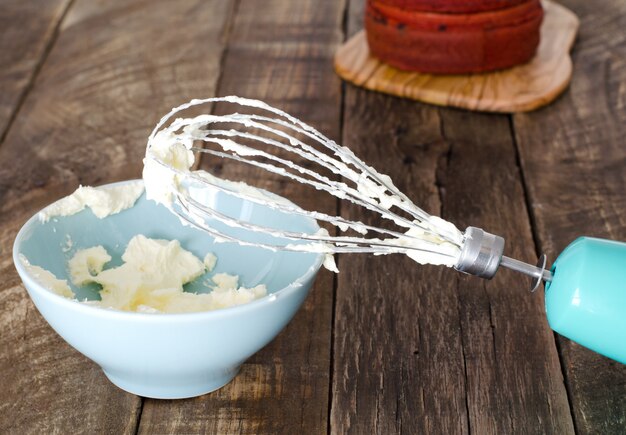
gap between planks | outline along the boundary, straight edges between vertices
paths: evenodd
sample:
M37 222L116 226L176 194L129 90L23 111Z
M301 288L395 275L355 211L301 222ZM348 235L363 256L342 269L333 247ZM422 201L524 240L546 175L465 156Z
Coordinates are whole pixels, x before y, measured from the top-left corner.
M520 179L530 226L535 252L538 258L543 254L540 250L541 245L539 232L537 226L537 217L531 201L528 185L527 175L521 162L521 153L515 130L515 123L513 113L508 115L512 141L514 146L516 162L520 175ZM561 346L556 332L553 332L554 343L556 348L562 375L563 374L565 390L572 420L574 431L577 435L579 432L575 415L573 398L565 363L562 352Z
M61 12L48 40L45 44L42 52L33 69L23 90L19 95L14 107L9 116L5 128L0 134L0 146L2 146L10 130L22 107L25 100L32 89L37 78L47 58L58 38L60 32L60 28L75 0L67 0L66 4Z

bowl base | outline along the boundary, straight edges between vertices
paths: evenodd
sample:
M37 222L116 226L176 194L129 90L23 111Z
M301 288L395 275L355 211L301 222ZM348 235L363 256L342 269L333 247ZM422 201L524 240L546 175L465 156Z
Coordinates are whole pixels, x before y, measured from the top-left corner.
M138 380L137 375L119 375L103 369L104 375L115 385L121 389L130 393L147 398L162 399L180 399L196 397L215 391L229 383L238 373L240 366L222 372L221 376L211 376L199 381L195 377L192 382L187 383L183 382L176 382L171 385L162 385L157 378L150 382L145 379Z

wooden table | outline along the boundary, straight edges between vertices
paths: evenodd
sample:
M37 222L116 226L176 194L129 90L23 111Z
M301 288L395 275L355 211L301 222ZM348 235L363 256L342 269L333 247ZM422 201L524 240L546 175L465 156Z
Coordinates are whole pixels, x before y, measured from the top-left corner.
M294 434L347 433L518 434L619 433L626 432L626 368L552 333L545 320L542 291L530 295L519 275L503 270L489 283L443 268L418 266L406 257L339 256L340 275L322 272L304 307L280 336L248 361L234 381L217 392L189 400L167 401L145 399L123 392L109 383L96 365L72 349L51 330L33 306L13 267L11 249L17 230L37 209L83 185L96 185L140 176L146 137L158 118L173 106L195 97L233 94L262 99L297 116L348 147L381 171L391 174L397 185L428 211L464 226L475 225L505 237L509 256L531 261L543 251L552 259L576 236L588 235L626 240L626 5L622 0L569 0L564 3L581 17L580 35L573 52L575 73L570 88L554 104L537 112L510 116L474 113L411 102L343 85L333 72L332 57L339 44L361 27L363 1L193 0L177 1L3 0L0 11L0 433L267 433ZM334 213L339 203L320 195L301 198L304 206ZM266 178L267 188L297 196L301 188ZM359 217L359 209L341 204L344 216ZM228 165L212 165L209 169L228 176Z

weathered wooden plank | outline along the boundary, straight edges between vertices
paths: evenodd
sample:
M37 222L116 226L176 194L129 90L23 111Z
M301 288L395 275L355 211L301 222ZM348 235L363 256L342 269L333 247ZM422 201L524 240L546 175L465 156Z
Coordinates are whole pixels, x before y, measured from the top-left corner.
M504 270L490 283L438 267L417 265L408 258L376 258L356 256L342 258L336 300L335 356L331 426L332 433L573 433L573 426L553 338L544 318L541 296L528 294L526 281ZM390 173L397 186L428 211L457 223L461 229L468 225L480 226L507 239L507 254L529 260L535 254L508 117L441 109L372 93L347 85L346 94L343 143L384 173ZM359 25L360 2L356 1L355 13L350 12L350 32ZM364 218L362 211L347 205L348 216Z
M92 2L78 0L72 7L62 24L57 42L53 47L0 150L0 286L0 371L2 379L0 394L0 433L135 433L140 413L141 399L118 389L108 382L97 366L69 347L48 327L29 300L15 273L10 256L12 242L20 225L40 207L75 189L79 183L94 185L117 180L140 177L147 135L160 116L175 104L200 95L214 94L222 49L221 38L232 3L220 1L143 2L137 1ZM190 47L205 47L201 55Z
M553 337L546 323L540 294L529 295L525 279L503 270L491 283L440 268L419 266L406 258L374 258L354 256L342 258L338 285L335 340L335 375L331 423L333 433L360 433L375 427L377 433L571 433L573 428ZM398 186L429 211L454 221L462 228L473 223L508 239L507 254L528 260L535 255L507 118L435 109L348 87L346 94L345 144L385 173L390 173ZM347 206L348 216L363 218L361 210Z
M58 0L41 2L18 0L4 1L0 9L0 139L4 137L8 125L33 79L38 67L43 60L54 39L54 33L71 0Z
M573 425L553 335L546 322L542 292L529 293L530 279L502 268L491 282L459 275L458 292L467 387L467 402L470 413L470 431L476 433L573 433ZM443 213L461 228L474 224L501 236L506 240L505 254L534 264L536 258L515 149L511 135L508 117L472 113L454 110L441 110L442 133L450 148L440 182L444 188Z
M334 353L333 396L331 411L331 433L348 433L467 433L469 429L465 397L465 379L459 311L455 285L457 278L454 272L435 267L421 267L406 257L395 256L377 257L362 255L341 256L337 290ZM428 211L439 215L441 205L436 178L437 163L447 155L447 146L441 139L437 111L403 100L355 88L349 85L346 90L343 144L379 170L392 176L394 183ZM342 205L342 215L376 225L384 223L352 205Z
M540 248L553 260L577 236L586 235L626 241L626 183L624 138L626 134L626 45L626 4L620 0L593 2L569 0L563 3L581 18L580 34L573 52L574 74L569 91L554 104L538 112L514 116L514 124ZM626 367L592 352L564 338L559 336L560 350L578 433L623 433L626 426Z
M215 392L193 400L177 402L175 407L169 402L147 400L144 407L140 429L141 433L325 433L327 424L333 285L333 275L322 270L305 304L289 325L274 341L244 364L241 372L232 383ZM283 109L309 123L334 139L339 137L340 119L340 81L332 71L332 54L342 39L341 22L344 2L310 0L297 2L267 1L262 3L250 0L239 4L227 47L218 94L223 95L233 94L260 99ZM203 167L215 174L230 179L247 181L290 198L305 208L335 213L335 199L318 194L296 183L286 182L265 172L238 166L230 162L205 159ZM216 114L229 109L218 106Z
M3 278L0 288L0 326L3 332L0 336L0 368L3 388L0 394L0 432L8 434L47 433L134 433L137 418L141 403L136 397L125 393L110 384L97 367L70 347L57 336L39 314L27 296L12 264L10 264L0 270L0 274Z

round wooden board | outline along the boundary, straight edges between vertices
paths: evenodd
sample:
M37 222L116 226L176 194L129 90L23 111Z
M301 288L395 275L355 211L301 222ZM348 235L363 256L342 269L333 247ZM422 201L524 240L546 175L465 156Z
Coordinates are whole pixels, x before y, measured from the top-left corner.
M541 41L536 55L529 63L508 69L489 73L461 75L437 75L403 71L387 65L370 54L364 31L359 32L340 47L335 55L335 69L342 78L356 85L372 90L443 106L452 106L479 111L508 113L530 111L550 103L568 86L572 73L572 63L569 52L574 42L579 24L577 16L570 10L554 2L546 1L543 4L545 11L544 19L541 28Z

